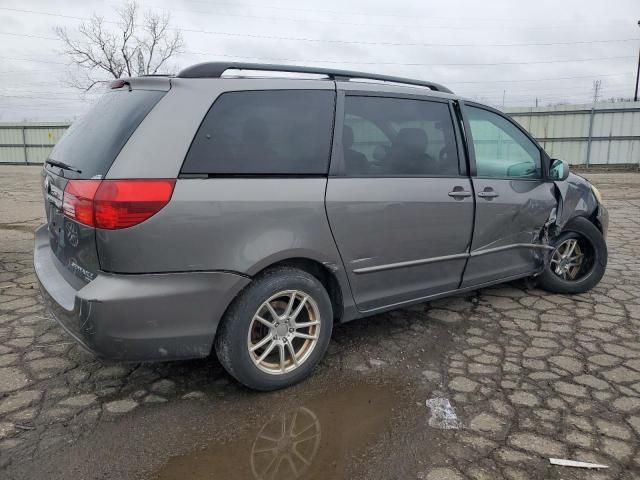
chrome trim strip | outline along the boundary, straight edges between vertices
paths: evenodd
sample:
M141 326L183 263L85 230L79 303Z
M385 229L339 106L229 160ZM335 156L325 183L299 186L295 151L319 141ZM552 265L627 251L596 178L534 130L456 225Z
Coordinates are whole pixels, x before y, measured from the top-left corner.
M465 253L421 259L394 263L360 268L351 271L355 274L363 274L415 266L458 259L462 259L494 253L515 248L526 248L554 250L554 247L548 245L536 244L519 243L487 249L474 251L470 253Z
M388 270L400 268L409 267L432 263L457 259L465 259L469 257L469 253L464 253L451 255L438 257L434 257L426 259L421 259L401 262L361 268L352 270L353 274L362 274Z
M488 249L472 251L470 254L470 257L474 257L492 253L498 252L515 248L525 248L542 249L553 250L556 248L548 245L538 244L517 243Z

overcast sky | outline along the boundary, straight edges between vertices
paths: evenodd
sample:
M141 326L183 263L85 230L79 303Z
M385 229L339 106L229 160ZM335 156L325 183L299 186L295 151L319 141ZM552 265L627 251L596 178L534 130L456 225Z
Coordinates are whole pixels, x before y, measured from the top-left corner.
M640 0L482 0L454 0L440 1L418 0L325 0L321 1L267 0L216 1L194 0L140 0L140 9L171 13L173 27L183 29L186 52L174 60L181 67L208 60L249 61L267 63L289 63L368 71L426 79L444 84L456 92L498 106L530 105L562 102L585 103L592 101L594 79L602 80L602 98L632 96L640 41ZM72 34L82 20L95 12L109 20L116 20L115 9L123 5L118 0L1 0L0 8L0 121L73 119L85 111L95 96L82 94L64 84L69 67L60 43L54 39L53 26L66 26Z

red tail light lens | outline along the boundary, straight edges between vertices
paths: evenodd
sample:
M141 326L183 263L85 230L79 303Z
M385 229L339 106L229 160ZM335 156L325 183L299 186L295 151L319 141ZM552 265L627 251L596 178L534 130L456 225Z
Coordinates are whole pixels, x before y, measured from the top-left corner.
M130 227L139 224L154 215L166 205L171 198L175 184L175 179L149 180L70 180L65 189L63 208L65 215L81 223L98 228L107 229L118 229Z
M80 223L93 227L95 226L93 201L96 192L101 183L101 180L70 180L66 185L63 197L63 211L64 215Z
M116 229L125 228L139 224L157 213L170 201L176 180L105 180L101 184L96 193L94 202L95 206L95 213L96 227L106 229Z

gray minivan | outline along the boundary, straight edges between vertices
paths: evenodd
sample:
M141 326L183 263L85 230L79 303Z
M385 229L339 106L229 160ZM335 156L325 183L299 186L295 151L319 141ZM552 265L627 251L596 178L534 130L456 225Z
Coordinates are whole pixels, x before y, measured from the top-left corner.
M206 62L186 69L176 75L119 79L85 117L75 122L51 152L42 173L47 223L36 230L34 261L43 296L54 317L79 343L99 356L126 361L170 360L209 356L213 349L228 372L245 385L262 391L284 387L307 377L326 351L334 324L518 278L533 277L547 290L564 293L584 292L600 282L607 263L606 231L609 218L597 190L560 160L552 160L524 129L496 109L454 96L448 88L429 82L355 72L286 66Z

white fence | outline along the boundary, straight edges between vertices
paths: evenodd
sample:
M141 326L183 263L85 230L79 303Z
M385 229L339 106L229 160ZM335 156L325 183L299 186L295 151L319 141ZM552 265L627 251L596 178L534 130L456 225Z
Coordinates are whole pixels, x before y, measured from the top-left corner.
M566 160L569 164L590 166L601 165L621 166L626 165L640 166L640 102L588 105L565 105L552 107L518 108L505 108L506 112L533 134L552 157ZM44 123L0 123L0 163L43 163L51 149L68 127L68 123Z

